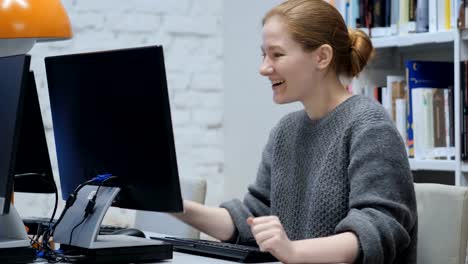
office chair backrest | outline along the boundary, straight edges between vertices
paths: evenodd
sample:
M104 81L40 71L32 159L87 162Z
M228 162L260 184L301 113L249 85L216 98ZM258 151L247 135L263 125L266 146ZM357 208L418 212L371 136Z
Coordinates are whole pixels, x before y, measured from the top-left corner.
M418 256L417 264L461 264L465 263L468 234L468 188L437 184L417 184L416 182L415 187L418 211L418 248L417 252Z
M200 232L184 223L165 213L161 213L144 211L136 211L134 227L146 231L148 231L175 236L191 238L200 238ZM181 191L183 199L189 200L204 204L205 203L206 191L207 187L206 180L201 178L180 178Z

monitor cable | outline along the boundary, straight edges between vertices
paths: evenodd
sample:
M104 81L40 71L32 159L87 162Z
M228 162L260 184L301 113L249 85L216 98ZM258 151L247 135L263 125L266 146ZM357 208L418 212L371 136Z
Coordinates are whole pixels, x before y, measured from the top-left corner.
M63 253L59 253L52 248L49 244L50 238L53 237L54 232L59 223L60 223L68 210L75 202L77 198L78 192L85 186L97 183L101 185L106 181L117 177L107 174L102 174L104 175L99 175L77 186L74 191L70 194L60 215L58 219L53 226L51 224L42 234L42 241L43 257L47 259L53 263L58 259L63 259L64 255ZM96 197L94 200L94 204L89 202L86 208L90 208L84 211L90 211L86 214L93 211ZM98 187L98 191L94 194L97 195L100 187ZM75 228L81 224L84 220L75 227Z
M96 204L96 200L100 189L105 182L112 179L117 177L110 175L112 174L103 174L105 175L100 175L95 178L93 182L95 183L99 183L99 185L96 191L90 199L89 199L87 204L85 208L84 215L83 219L76 225L72 228L72 230L70 234L69 243L67 244L71 245L73 234L76 228L80 226L94 211L94 208Z
M68 210L74 203L76 201L78 193L83 187L93 184L98 183L102 184L102 182L106 180L112 178L116 178L110 174L103 174L95 177L79 185L78 186L69 196L67 200L64 208L60 216L50 231L50 235L53 236L53 233L55 229L61 221Z
M55 200L53 212L48 223L48 228L47 226L46 230L50 229L53 220L57 211L58 205L58 191L57 186L54 180L50 180L50 178L44 173L22 173L20 174L15 174L15 177L39 176L41 180L47 184L49 184L53 188L55 196ZM36 245L36 246L39 250L41 248L39 240L40 235L41 231L41 226L38 225L37 229L34 235L30 238L31 244L32 246Z

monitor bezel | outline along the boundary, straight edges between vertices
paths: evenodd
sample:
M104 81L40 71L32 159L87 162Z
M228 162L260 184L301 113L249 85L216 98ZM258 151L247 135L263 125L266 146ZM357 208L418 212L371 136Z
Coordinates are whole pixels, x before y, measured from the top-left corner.
M111 206L132 209L171 212L181 212L183 209L182 196L180 190L180 184L175 147L171 113L168 93L166 71L162 46L147 46L141 47L122 49L98 51L84 53L70 54L46 57L45 59L46 71L49 87L49 93L51 103L52 119L54 124L60 121L56 113L60 110L55 110L55 99L51 97L54 95L53 89L59 89L54 71L54 67L58 67L57 65L66 60L71 61L76 58L78 62L80 58L89 58L94 56L98 57L103 55L112 56L121 52L137 52L147 50L158 57L144 58L154 61L155 70L160 70L152 74L159 74L160 83L156 84L161 88L161 100L164 118L164 125L167 138L167 144L166 148L168 152L169 163L171 175L167 175L176 181L177 189L173 198L177 200L174 204L166 208L144 208L130 204L123 199L118 199L127 193L124 189ZM62 194L62 199L67 199L70 192L65 191L68 180L63 177L67 177L61 168L61 160L59 146L62 141L56 137L60 134L55 130L57 126L54 125L54 131L59 171L61 180ZM141 199L132 201L132 202L141 203ZM112 182L106 184L106 186L113 186ZM68 190L74 189L68 186ZM85 67L83 64L79 67Z
M10 151L5 155L10 157L8 168L5 168L6 175L0 176L1 177L6 177L6 186L4 186L5 193L5 197L2 197L4 201L2 207L0 211L0 215L4 215L10 213L10 206L13 193L14 175L14 171L18 141L20 122L22 115L24 96L24 92L28 82L29 72L31 57L28 55L16 55L14 56L4 57L0 59L11 59L15 58L22 59L22 69L21 78L17 93L10 98L11 102L16 102L16 106L13 128L11 135L11 142ZM3 101L8 96L2 96Z

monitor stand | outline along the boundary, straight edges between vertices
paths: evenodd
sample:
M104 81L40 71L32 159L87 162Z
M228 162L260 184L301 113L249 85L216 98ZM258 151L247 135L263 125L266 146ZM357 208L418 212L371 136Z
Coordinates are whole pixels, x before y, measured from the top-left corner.
M61 248L67 251L72 250L78 255L86 255L85 263L146 262L172 259L172 245L153 240L137 237L121 235L99 235L99 228L108 209L119 192L121 188L113 187L100 187L93 213L90 215L80 224L84 217L86 205L91 198L97 192L98 186L87 185L79 191L75 202L67 211L53 233L54 241L61 244Z
M35 250L31 247L23 222L20 217L15 208L11 204L10 209L8 214L2 215L0 217L0 263L32 263L36 256Z

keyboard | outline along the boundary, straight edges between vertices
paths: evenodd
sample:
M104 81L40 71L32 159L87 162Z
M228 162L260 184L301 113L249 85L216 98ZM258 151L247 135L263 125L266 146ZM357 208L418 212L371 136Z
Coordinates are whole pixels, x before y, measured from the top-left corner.
M47 228L48 228L50 218L44 218L34 217L30 218L22 218L24 225L28 227L28 235L34 235L39 232L40 233ZM114 232L115 231L123 229L123 227L114 226L110 225L101 225L99 232L99 235L108 235ZM54 225L57 219L53 219L52 224L53 225Z
M175 251L191 254L222 259L244 263L267 262L275 262L279 261L269 253L260 251L258 247L247 246L222 242L197 239L169 237L149 237L152 239L161 241L172 244Z

